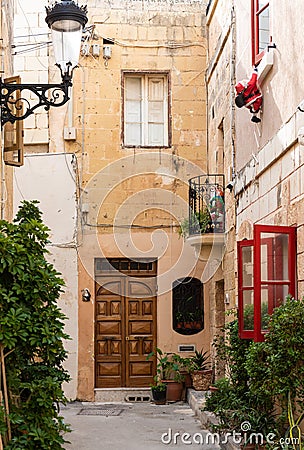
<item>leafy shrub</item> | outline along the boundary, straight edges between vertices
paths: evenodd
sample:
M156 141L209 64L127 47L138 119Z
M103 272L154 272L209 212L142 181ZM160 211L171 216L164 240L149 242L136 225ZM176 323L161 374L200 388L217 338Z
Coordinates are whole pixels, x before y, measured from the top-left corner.
M269 432L275 432L277 436L283 436L288 426L287 415L292 409L300 419L304 411L304 309L304 301L287 298L285 303L275 309L269 321L269 331L266 335L264 342L255 343L248 340L241 340L238 336L238 321L231 322L225 326L224 334L218 337L215 343L218 357L225 362L228 377L215 383L219 390L207 396L205 409L214 412L220 420L220 428L235 429L244 421L249 421L252 427L252 431L261 432L265 435Z
M63 331L65 317L57 306L57 301L62 291L63 281L52 265L45 260L46 248L48 241L48 229L41 220L41 213L34 202L24 201L21 206L13 223L0 221L0 348L5 357L5 364L8 389L10 414L7 418L3 410L0 416L0 429L6 449L32 450L42 449L57 450L63 448L64 439L62 433L68 430L59 413L58 403L65 401L61 383L70 379L62 365L67 355L63 345L63 339L69 338ZM5 380L2 376L1 388L3 392Z
M262 398L266 394L272 397L278 406L281 413L278 419L282 427L286 425L288 406L288 400L289 396L293 408L299 412L304 411L304 336L303 332L304 326L304 304L303 300L296 300L291 298L287 298L285 304L275 309L269 323L269 332L262 343L252 343L249 354L247 356L246 369L250 378L250 388L253 394L258 398Z

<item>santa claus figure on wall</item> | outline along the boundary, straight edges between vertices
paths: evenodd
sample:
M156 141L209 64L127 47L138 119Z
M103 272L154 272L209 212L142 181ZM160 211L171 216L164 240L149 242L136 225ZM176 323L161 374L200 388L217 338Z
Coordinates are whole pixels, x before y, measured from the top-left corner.
M240 108L244 106L249 109L252 114L251 121L255 123L261 122L261 119L257 115L261 108L263 99L262 98L262 94L258 86L258 71L255 66L250 80L243 80L237 83L235 87L236 93L235 102L236 106Z

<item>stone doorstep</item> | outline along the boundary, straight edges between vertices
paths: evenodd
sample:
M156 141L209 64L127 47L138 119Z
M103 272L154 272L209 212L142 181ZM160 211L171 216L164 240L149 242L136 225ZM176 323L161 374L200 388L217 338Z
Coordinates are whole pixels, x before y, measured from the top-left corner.
M218 424L218 421L216 417L213 413L206 411L201 411L205 404L205 396L207 391L196 391L192 389L187 389L187 401L189 405L202 424L202 428L208 430L211 424ZM239 446L235 444L231 438L228 438L227 444L220 443L221 449L226 450L240 450Z
M103 403L108 402L147 402L151 401L151 388L101 388L94 390L94 400L96 403L101 402Z

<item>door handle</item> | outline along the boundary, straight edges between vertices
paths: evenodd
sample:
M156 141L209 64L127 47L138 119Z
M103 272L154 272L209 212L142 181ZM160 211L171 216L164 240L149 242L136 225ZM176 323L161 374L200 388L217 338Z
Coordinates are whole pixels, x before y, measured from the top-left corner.
M134 339L139 340L153 339L152 338L152 336L134 336Z
M140 336L136 335L138 336L134 335L136 336L126 336L125 340L141 340L152 339L152 336Z

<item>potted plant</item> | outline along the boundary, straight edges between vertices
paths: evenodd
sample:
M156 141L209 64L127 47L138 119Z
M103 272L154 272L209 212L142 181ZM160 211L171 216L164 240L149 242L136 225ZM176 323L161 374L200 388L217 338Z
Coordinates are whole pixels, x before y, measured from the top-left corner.
M193 312L194 320L194 328L197 329L202 329L203 324L202 321L202 312L201 308L196 307L194 313Z
M202 312L201 308L197 307L192 295L188 297L183 300L183 301L178 303L175 314L175 318L174 325L175 329L183 331L183 334L194 334L199 331L203 328L203 321Z
M181 358L178 354L174 353L167 353L168 361L163 382L167 384L167 401L180 401L182 396L184 376L181 372Z
M185 239L191 234L197 234L204 233L213 232L212 224L212 220L209 209L205 206L201 211L191 214L189 218L183 219L180 223L179 231L179 235Z
M181 399L183 387L183 376L180 372L180 356L174 353L167 353L158 348L157 348L147 356L147 361L152 357L156 356L157 360L157 370L156 377L163 383L167 385L167 395L166 397L167 401L180 401Z
M155 404L162 405L166 403L167 384L166 386L166 384L158 380L157 379L155 385L151 385L151 388L152 398Z
M196 350L194 355L191 358L191 373L192 383L195 390L208 390L212 380L212 370L210 366L210 361L209 363L210 356L207 351L203 352L203 350L198 351Z
M208 207L204 207L202 210L195 214L199 223L199 228L201 233L206 233L211 232L213 231L212 226L212 219L209 208Z

